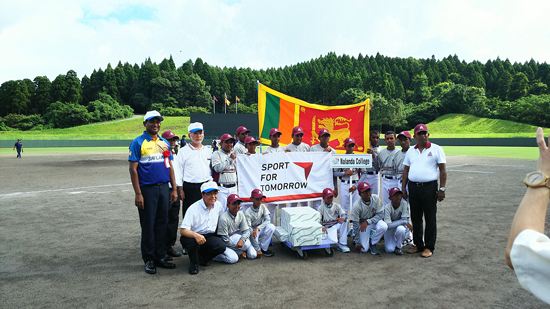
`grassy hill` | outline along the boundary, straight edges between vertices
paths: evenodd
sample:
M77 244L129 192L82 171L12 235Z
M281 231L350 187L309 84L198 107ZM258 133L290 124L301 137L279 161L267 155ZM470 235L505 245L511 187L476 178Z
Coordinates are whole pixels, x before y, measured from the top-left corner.
M481 118L469 115L457 114L446 114L427 124L431 137L438 138L479 137L489 137L493 138L504 137L535 137L536 126L495 119ZM143 132L142 117L126 120L86 125L63 129L51 129L39 131L16 131L2 132L0 139L5 140L15 140L19 138L26 140L67 140L78 139L87 140L132 139ZM161 131L170 130L179 135L186 134L190 121L190 117L165 117L161 127Z

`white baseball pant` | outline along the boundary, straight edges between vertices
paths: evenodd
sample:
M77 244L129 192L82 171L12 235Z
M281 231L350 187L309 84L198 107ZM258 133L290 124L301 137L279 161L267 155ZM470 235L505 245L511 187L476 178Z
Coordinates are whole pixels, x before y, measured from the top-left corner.
M345 220L344 224L340 223L338 223L329 228L326 228L327 232L327 238L334 242L338 242L341 245L347 246L347 225ZM338 234L339 232L339 236L338 238Z
M374 234L372 238L372 244L374 245L378 243L383 235L387 230L387 224L383 220L379 220L375 225L368 225L365 231L356 231L356 233L359 232L360 239L360 243L363 248L360 251L364 253L369 251L369 242L371 230L374 230Z
M219 187L218 185L218 195L217 200L220 201L224 209L224 211L227 210L227 199L229 195L238 193L237 188L237 186L232 187L230 188L226 188L220 185Z
M218 255L211 260L215 261L222 262L230 264L237 263L239 258L236 252L229 248L226 248L225 252L221 254Z
M255 239L260 242L260 246L261 250L266 251L268 250L273 235L276 228L273 224L270 223L266 225L266 227L258 232ZM261 242L259 241L261 238Z
M396 247L401 249L403 246L403 242L407 237L410 233L408 227L401 225L395 228L389 229L388 228L384 235L385 245L385 252L391 253L395 251Z
M257 257L257 253L252 245L250 241L250 239L249 239L244 242L244 244L241 248L242 251L246 252L246 254L248 259L254 259ZM233 243L237 244L241 238L242 235L238 234L235 234L231 236L230 237L233 242Z
M370 186L373 194L379 195L379 175L378 173L372 174L373 175L369 174L365 173L361 174L361 176L358 183L363 182L368 182Z
M346 181L341 181L340 184L339 191L340 203L342 207L347 214L349 213L350 205L350 197L349 199L350 194L349 190L350 186L350 183L344 182ZM355 203L359 198L358 191L356 190L352 193L352 203ZM357 188L357 183L351 183L352 187L354 184Z
M380 195L380 197L382 200L383 205L387 205L390 201L389 194L390 189L398 186L398 181L396 177L397 176L391 176L381 175L382 183ZM386 177L391 177L391 179L390 179Z

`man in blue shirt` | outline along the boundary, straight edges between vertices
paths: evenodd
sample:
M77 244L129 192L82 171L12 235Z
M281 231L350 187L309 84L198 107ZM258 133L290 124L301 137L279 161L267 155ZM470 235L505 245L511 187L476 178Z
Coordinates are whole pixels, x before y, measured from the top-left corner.
M20 139L19 138L15 144L13 149L16 149L17 147L17 158L21 158L21 154L23 147L22 143Z
M156 267L174 269L176 265L166 260L165 235L167 227L169 205L177 199L177 190L172 162L172 156L169 143L163 138L158 135L163 117L156 111L150 111L145 114L143 124L145 128L144 133L133 140L129 150L129 167L132 185L135 193L135 205L138 209L142 231L141 240L141 247L142 257L145 263L145 272L149 274L156 274ZM172 190L169 189L168 182L172 184Z

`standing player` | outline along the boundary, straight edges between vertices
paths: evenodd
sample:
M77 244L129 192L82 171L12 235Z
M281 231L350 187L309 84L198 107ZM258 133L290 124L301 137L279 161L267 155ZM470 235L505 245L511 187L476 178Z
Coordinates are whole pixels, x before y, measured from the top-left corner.
M254 154L256 154L256 148L259 144L255 138L251 136L248 136L245 140L245 147L247 150L247 152L245 154L249 155Z
M271 145L267 147L263 154L270 153L285 152L285 149L281 146L279 145L280 137L283 134L276 128L272 128L269 133L269 137L271 141Z
M244 154L248 151L247 150L245 146L245 141L251 131L245 127L241 126L237 128L235 137L237 141L235 145L234 146L234 152L237 154Z
M390 202L384 205L384 222L387 224L388 228L384 236L385 244L385 251L389 253L395 252L396 255L402 255L403 253L402 248L403 242L409 235L412 230L412 227L409 221L410 219L409 206L403 199L403 193L398 187L390 188L389 196L390 194Z
M394 157L394 167L398 181L398 187L401 188L402 186L402 180L404 167L403 163L407 152L409 150L411 141L412 141L411 134L407 131L401 131L397 137L399 144L401 147L401 151L397 152Z
M309 152L311 147L307 144L302 142L304 133L303 128L299 126L297 126L293 128L292 132L292 136L293 141L285 147L285 151L290 152Z
M336 152L333 148L329 146L330 134L327 129L321 129L318 135L320 143L313 145L310 149L311 152L329 152L332 154L336 154ZM338 197L338 179L335 175L335 172L333 172L333 181L334 193L334 197ZM314 201L313 204L313 208L317 210L320 205L321 205L322 201Z
M370 142L370 146L366 153L372 154L372 168L361 169L361 176L358 182L367 182L371 186L373 194L379 194L379 163L378 158L380 151L379 143L380 135L379 131L375 130L371 130L369 138Z
M391 188L396 187L398 183L394 166L394 156L400 151L395 148L395 132L391 131L387 131L385 134L385 140L387 147L379 152L378 159L381 177L382 181L381 192L383 206L389 203L389 192Z
M244 258L255 259L257 254L250 241L251 230L246 217L244 213L240 211L240 204L244 201L236 194L230 194L227 199L227 210L221 215L219 219L217 233L225 243L227 247L233 250L238 255Z
M446 171L446 159L444 151L439 145L429 142L429 134L426 125L422 124L418 124L415 128L414 135L417 144L414 148L407 152L404 162L405 167L403 173L402 191L404 192L407 185L409 190L409 199L413 229L413 238L415 245L408 253L417 253L422 252L422 257L428 258L432 256L434 252L437 233L436 228L436 224L437 202L443 201L445 197L445 188L447 176ZM424 233L423 224L424 217L426 227ZM438 186L438 177L440 181L440 186ZM403 196L407 197L406 192Z
M221 148L212 154L212 168L219 176L218 180L219 188L218 198L225 210L227 198L230 194L238 194L237 186L236 161L236 155L233 151L234 139L231 135L226 133L221 136Z
M384 215L384 209L378 196L373 194L369 184L365 182L361 182L358 187L360 198L353 206L351 217L355 232L354 240L356 249L361 252L367 252L370 247L371 254L378 255L379 251L376 245L382 237L388 228L387 224L383 221ZM374 231L371 238L371 230Z
M340 204L333 202L334 196L334 190L327 188L322 191L323 202L317 211L321 214L321 223L323 226L323 231L327 233L329 239L338 243L337 249L342 252L346 253L350 251L349 247L347 245L347 228L348 226L346 220L347 217L345 212L342 208Z
M258 256L272 257L275 254L268 248L272 239L272 236L275 230L275 226L271 223L270 214L266 206L262 204L262 201L265 197L260 189L254 189L251 193L251 198L253 205L253 207L248 208L245 213L248 221L252 229L251 242L257 252Z
M350 203L350 195L352 195L352 204L359 199L358 193L356 191L356 186L358 178L358 174L359 168L354 168L348 169L340 168L342 169L337 169L334 173L335 176L340 177L340 202L342 207L346 213L349 213ZM354 138L348 137L344 142L346 154L354 154L354 149L356 144Z
M22 151L23 153L23 146L21 140L22 139L18 139L13 148L14 151L17 147L17 158L22 158L21 153Z
M173 257L180 257L182 253L173 249L173 245L174 246L177 239L178 232L179 214L181 206L181 198L178 193L178 200L171 202L168 212L168 220L166 234L166 255ZM177 166L176 159L177 154L178 150L177 147L177 143L180 138L171 131L166 131L162 133L162 137L168 141L170 145L172 156L174 157L173 166ZM179 170L175 169L173 170L176 178ZM168 187L172 188L171 183Z
M163 117L156 111L148 111L144 117L143 124L145 128L144 133L133 140L129 148L129 168L132 184L135 194L135 205L138 210L141 229L141 248L142 258L145 264L145 272L149 274L156 274L156 267L172 269L177 266L165 260L166 253L165 240L169 205L177 199L177 193L173 166L171 161L173 158L169 150L169 145L167 141L158 135ZM170 182L173 188L170 192L168 182Z

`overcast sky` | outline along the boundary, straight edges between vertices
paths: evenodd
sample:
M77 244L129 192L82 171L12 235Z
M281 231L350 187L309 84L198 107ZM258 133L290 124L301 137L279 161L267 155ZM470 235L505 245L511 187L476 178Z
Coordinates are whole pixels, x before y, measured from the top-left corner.
M0 84L7 81L46 75L51 80L71 69L76 71L79 78L92 73L94 69L105 68L109 62L114 67L119 61L140 64L148 57L158 63L172 54L178 68L185 61L199 57L211 65L223 67L250 67L254 69L281 67L311 60L329 52L354 56L380 54L393 57L430 58L433 54L438 59L455 54L461 59L468 61L478 60L482 62L498 57L515 62L528 61L532 58L539 62L550 62L550 1L522 0L491 0L365 1L207 0L188 1L180 0L136 1L132 0L51 0L46 1L0 0Z

